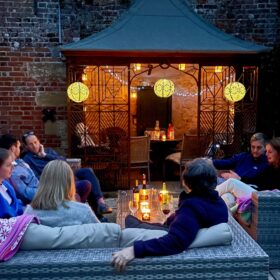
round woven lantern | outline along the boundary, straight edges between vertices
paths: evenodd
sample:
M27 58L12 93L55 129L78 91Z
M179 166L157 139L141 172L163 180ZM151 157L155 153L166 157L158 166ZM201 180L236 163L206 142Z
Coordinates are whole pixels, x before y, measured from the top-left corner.
M244 85L242 83L236 82L231 82L225 87L224 91L224 95L227 100L231 102L235 102L239 101L243 99L246 93L246 89Z
M157 81L154 86L154 91L157 96L163 98L167 98L171 96L174 92L175 88L174 84L171 80L165 79L161 79Z
M67 92L69 99L77 103L83 102L84 101L88 98L89 94L89 90L87 86L84 84L80 82L75 82L71 84L70 84L67 90Z

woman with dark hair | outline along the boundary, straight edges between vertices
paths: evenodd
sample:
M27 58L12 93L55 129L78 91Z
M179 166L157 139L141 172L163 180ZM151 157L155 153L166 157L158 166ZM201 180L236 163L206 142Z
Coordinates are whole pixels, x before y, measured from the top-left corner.
M186 165L183 175L183 185L185 190L180 194L179 207L175 214L168 219L167 223L168 227L168 234L159 238L146 241L138 241L134 242L134 246L126 248L114 254L112 263L118 270L122 270L128 262L135 258L142 258L146 256L159 256L176 254L182 252L188 248L195 238L198 231L202 228L207 228L220 223L224 223L228 221L228 213L227 208L223 200L219 197L218 193L214 190L217 184L217 175L215 169L210 160L204 159L195 159Z
M23 205L21 201L22 200L17 199L15 192L12 186L8 181L11 175L12 171L12 157L9 151L5 149L0 148L0 218L8 218L17 216L22 214L23 212Z
M278 137L270 140L266 145L266 154L269 166L269 167L252 180L251 178L248 183L252 184L257 187L258 191L267 190L280 189L280 137ZM236 179L230 179L219 185L216 189L224 200L229 208L235 206L236 199L242 197L251 197L252 192L257 191L248 184L247 184Z

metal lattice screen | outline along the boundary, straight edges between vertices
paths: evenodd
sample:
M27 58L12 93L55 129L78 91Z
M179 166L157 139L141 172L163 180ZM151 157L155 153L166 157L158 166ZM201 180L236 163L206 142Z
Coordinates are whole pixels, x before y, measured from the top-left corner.
M108 188L128 186L128 175L124 176L121 171L124 164L121 159L120 151L126 149L128 154L129 140L129 103L128 80L128 67L124 66L88 66L83 68L75 69L71 76L77 78L81 77L81 72L86 77L83 82L88 86L90 94L87 100L80 104L69 102L68 111L69 133L69 139L72 156L80 156L83 158L85 165L93 167L99 178L102 183L108 185ZM84 138L94 142L94 146L87 142L82 148L78 138ZM77 132L77 125L82 123L83 130ZM126 143L121 147L121 143Z
M257 89L257 67L244 67L238 76L234 67L223 67L222 71L216 72L214 67L208 66L203 66L201 69L201 86L199 110L199 130L201 135L206 134L211 135L213 143L217 143L231 145L231 153L242 151L243 146L247 145L248 139L255 131L256 127ZM244 84L246 88L246 94L244 99L239 102L233 103L228 102L224 97L224 89L227 84L234 81L238 81Z

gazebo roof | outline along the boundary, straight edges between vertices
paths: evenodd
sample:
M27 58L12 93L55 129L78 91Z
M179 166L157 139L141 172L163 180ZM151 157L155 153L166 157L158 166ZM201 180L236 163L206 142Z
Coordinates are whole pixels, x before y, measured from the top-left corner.
M181 0L135 0L132 6L113 25L96 34L90 36L77 42L65 45L61 49L66 56L80 55L107 56L117 55L122 56L126 55L143 57L150 56L156 53L161 55L165 54L203 56L210 56L225 55L223 56L253 55L271 50L264 46L245 41L225 33L204 20L194 12Z

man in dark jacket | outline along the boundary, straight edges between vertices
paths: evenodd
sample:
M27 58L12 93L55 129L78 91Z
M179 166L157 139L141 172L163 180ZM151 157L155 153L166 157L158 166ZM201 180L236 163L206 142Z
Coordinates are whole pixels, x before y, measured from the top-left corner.
M108 207L105 203L98 178L96 176L91 168L81 168L75 172L75 176L78 180L76 184L77 193L82 197L87 197L90 204L94 211L101 215L112 212L112 208ZM53 160L67 160L62 156L50 148L46 148L42 145L37 137L31 130L23 135L22 140L28 150L23 158L25 162L29 164L32 169L37 177L39 178L44 168L47 163ZM92 184L88 192L88 183Z
M213 160L214 166L219 170L229 170L231 171L221 173L218 179L218 184L219 184L230 178L237 179L249 183L256 177L266 169L268 168L268 164L267 159L265 153L265 147L267 139L265 135L261 133L255 133L250 140L251 145L250 152L246 152L235 155L233 157L226 159L217 159Z

